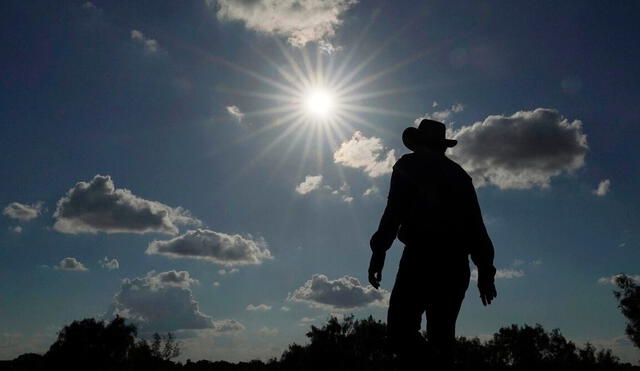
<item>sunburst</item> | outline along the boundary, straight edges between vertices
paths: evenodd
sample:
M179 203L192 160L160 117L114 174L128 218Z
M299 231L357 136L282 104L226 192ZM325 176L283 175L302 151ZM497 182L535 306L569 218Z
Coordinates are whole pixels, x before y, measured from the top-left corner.
M348 53L328 54L319 48L315 48L315 59L308 54L312 47L295 48L276 41L281 53L264 52L254 45L252 49L266 62L260 72L246 68L215 56L208 56L211 61L232 69L256 80L255 88L247 91L226 89L225 93L256 98L269 102L271 106L261 110L245 112L245 119L254 123L253 127L237 141L245 141L262 135L267 131L278 130L275 138L267 145L260 148L254 160L239 169L229 181L239 180L272 151L277 150L282 153L281 159L273 165L275 175L291 154L300 160L297 177L301 177L310 165L307 160L313 154L318 169L322 166L325 144L336 150L340 143L351 137L355 131L370 128L379 135L388 130L379 122L392 117L400 117L410 122L416 117L414 113L400 112L369 103L375 99L377 103L381 97L395 96L424 89L424 86L403 86L378 88L376 82L430 52L423 50L370 74L362 74L378 56L408 29L408 25L389 37L366 55L360 55L358 48L368 31L370 24L365 28ZM294 151L302 142L304 146L303 153ZM380 116L376 123L369 121L372 116ZM357 55L359 63L351 64ZM390 130L387 135L398 135ZM272 76L275 70L277 77Z

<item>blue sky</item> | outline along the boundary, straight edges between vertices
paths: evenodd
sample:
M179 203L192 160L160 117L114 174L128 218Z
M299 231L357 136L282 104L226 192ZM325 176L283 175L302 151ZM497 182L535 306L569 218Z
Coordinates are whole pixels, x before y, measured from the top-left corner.
M402 247L397 242L389 253L380 292L366 283L370 236L376 228L386 200L391 164L408 151L399 140L402 130L424 116L444 121L460 144L448 154L473 176L487 226L496 248L498 300L483 308L471 283L456 329L459 335L484 337L511 323L539 323L580 343L587 341L612 349L626 361L638 361L640 355L624 337L624 319L617 309L609 279L620 272L638 276L640 259L637 162L640 76L636 2L468 2L344 0L254 1L205 0L112 2L96 1L6 1L1 13L0 176L0 358L10 358L27 351L45 351L62 325L84 317L126 315L146 332L172 331L182 339L184 358L239 360L277 356L292 342L302 342L310 324L321 324L331 313L386 318L386 298L391 289Z

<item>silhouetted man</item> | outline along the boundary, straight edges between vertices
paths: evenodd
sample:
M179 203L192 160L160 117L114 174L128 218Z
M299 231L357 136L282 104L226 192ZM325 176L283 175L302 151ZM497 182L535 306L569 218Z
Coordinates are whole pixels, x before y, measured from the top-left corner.
M386 253L396 237L405 244L396 279L391 295L387 319L388 339L403 366L408 369L418 369L420 365L426 363L434 365L436 369L446 369L452 364L455 339L455 323L470 280L469 255L478 269L478 286L483 305L490 304L497 294L494 284L495 269L493 265L494 249L483 222L475 191L470 176L456 163L445 156L446 148L456 146L457 141L445 138L445 126L440 122L424 119L417 128L411 126L403 132L402 141L413 153L402 156L394 165L387 204L378 229L371 238L370 246L373 252L369 268L369 281L375 288L379 288ZM426 311L428 344L420 334L422 315Z

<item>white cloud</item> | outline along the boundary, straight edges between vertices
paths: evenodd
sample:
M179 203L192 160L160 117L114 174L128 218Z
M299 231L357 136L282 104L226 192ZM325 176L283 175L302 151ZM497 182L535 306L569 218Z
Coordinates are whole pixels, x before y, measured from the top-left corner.
M79 182L67 192L65 196L58 200L56 210L53 216L56 220L53 228L59 232L72 234L81 233L95 233L99 232L112 233L158 233L175 234L179 232L177 224L201 226L201 221L191 215L189 211L179 207L173 208L159 202L142 199L126 189L116 189L110 176L97 175L89 182Z
M119 269L119 264L118 260L114 258L110 260L106 256L98 261L101 267L110 271Z
M543 260L542 259L538 259L531 262L531 264L535 266L538 266L543 264Z
M16 202L12 202L3 209L3 214L13 219L17 219L24 222L29 221L35 218L42 214L42 210L43 202L37 202L33 204L24 204Z
M239 121L237 122L242 122L243 119L245 115L240 109L239 107L235 105L231 105L226 107L227 112L237 120Z
M217 281L214 281L212 284L212 286L217 287L221 286L219 285L221 284Z
M596 349L611 350L615 356L619 357L622 362L627 362L636 365L638 365L640 358L640 351L631 341L627 336L616 336L611 338L597 338L595 339L591 338L586 341L582 341L578 340L574 341L578 346L584 347L587 341L592 345L596 347Z
M453 105L449 108L445 108L444 110L436 111L428 113L416 119L414 122L417 126L423 119L429 119L445 123L449 120L449 119L453 114L461 112L464 110L464 106L459 103ZM437 102L433 102L432 108L438 106Z
M525 262L524 260L520 259L515 259L512 264L514 266L520 266L524 264Z
M338 188L334 188L329 185L325 185L321 188L327 191L333 196L337 196L335 197L345 203L351 204L354 199L349 193L351 187L346 182L342 182L344 183Z
M307 175L304 181L297 186L296 185L295 191L300 194L306 194L312 191L319 189L322 183L323 176L319 175L315 176Z
M145 52L150 53L156 53L161 50L157 41L153 39L146 37L141 31L133 29L130 34L131 39L143 45Z
M9 230L15 233L22 233L23 229L21 226L15 226L13 227L9 227Z
M88 269L80 262L73 257L66 257L60 261L58 265L54 266L54 269L58 270L75 271L87 271Z
M213 321L211 317L201 312L190 288L198 280L192 279L187 271L172 271L158 273L151 271L145 276L131 279L127 278L122 280L121 289L116 295L107 316L119 315L128 319L138 326L141 332L165 332L189 329L194 330L207 330L215 332L227 332L245 328L235 320L227 320Z
M378 187L374 185L364 191L363 194L364 197L371 196L375 195L379 193L379 189Z
M525 276L524 271L520 270L512 269L497 269L495 276L495 279L508 279L519 278ZM470 279L473 281L478 281L478 271L476 267L471 271L471 275Z
M232 268L227 270L223 269L219 269L218 272L219 275L227 275L240 272L238 271L240 270L236 268Z
M519 278L524 276L524 272L522 270L506 269L498 269L495 276L496 279L506 279Z
M163 272L156 274L153 270L147 275L149 278L148 280L150 284L155 285L159 287L174 287L189 288L193 285L199 284L198 280L191 278L189 272L185 271L179 271L171 270L169 271Z
M374 137L367 137L357 130L350 140L341 143L340 147L334 154L334 162L346 166L361 169L371 177L378 177L390 173L396 161L395 152L393 149L386 151L380 138Z
M596 281L600 284L607 284L616 285L616 279L622 275L623 274L616 274L614 275L600 278ZM630 279L638 283L640 283L640 275L627 275Z
M306 325L310 324L316 321L317 320L316 318L308 317L304 317L300 319L301 324Z
M610 190L611 182L609 179L603 179L599 184L597 188L598 189L593 190L592 193L599 197L605 196L609 191Z
M272 309L272 307L265 304L261 304L257 305L249 304L246 308L247 311L268 311Z
M578 120L570 122L557 111L552 109L539 108L532 111L520 111L510 116L495 115L487 117L483 122L477 122L469 126L464 126L450 133L453 138L458 140L458 145L452 148L450 157L459 163L473 178L476 187L493 184L501 189L526 189L536 187L545 188L549 186L551 178L564 173L570 173L584 166L584 159L588 149L586 137L582 130L582 122Z
M82 5L83 10L84 9L91 10L97 10L97 7L92 2L88 1Z
M283 311L287 312L290 311L290 308L286 306L282 306L280 309Z
M246 328L243 324L235 320L231 319L224 319L226 320L213 321L213 329L216 334L221 334L226 335L235 333L246 330Z
M187 258L207 261L228 266L241 265L255 265L260 264L265 260L272 258L271 253L266 247L266 243L261 240L256 240L238 235L230 235L206 229L189 230L184 234L169 240L155 240L150 243L146 251L147 254L159 254L171 258Z
M316 42L329 53L337 48L330 41L335 34L336 30L342 23L341 15L357 2L357 0L245 0L241 1L233 0L217 0L217 17L222 20L237 21L242 21L247 29L267 34L287 37L289 43L297 47L302 47L309 42ZM214 2L209 0L208 3L212 4Z
M262 327L258 332L260 334L267 336L274 336L278 334L279 332L280 331L276 328L269 328L265 326L266 327Z
M311 279L287 297L287 301L304 302L313 307L330 310L345 310L363 307L370 305L385 306L388 302L389 292L383 289L377 290L370 285L363 286L356 277L349 276L345 276L331 281L327 276L320 274L314 274Z

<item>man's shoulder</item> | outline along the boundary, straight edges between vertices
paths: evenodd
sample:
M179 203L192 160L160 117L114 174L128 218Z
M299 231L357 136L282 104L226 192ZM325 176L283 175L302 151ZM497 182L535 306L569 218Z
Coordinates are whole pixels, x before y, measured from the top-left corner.
M466 179L471 180L471 176L465 171L463 167L453 160L448 157L444 156L445 160L448 166L460 176L465 178Z
M399 158L393 166L394 169L406 167L415 162L416 158L416 157L415 153L407 153L409 154L405 154Z

